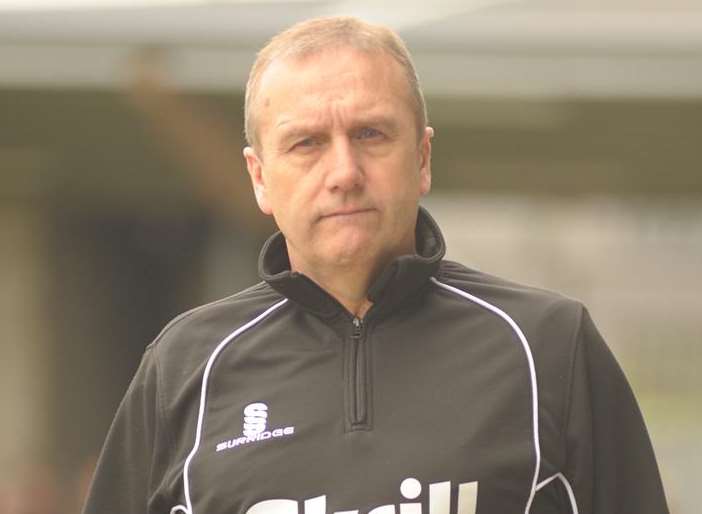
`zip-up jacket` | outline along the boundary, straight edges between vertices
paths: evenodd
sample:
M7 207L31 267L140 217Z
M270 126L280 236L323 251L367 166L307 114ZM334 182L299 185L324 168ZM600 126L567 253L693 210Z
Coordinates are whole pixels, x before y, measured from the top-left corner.
M626 379L582 304L561 295L508 282L443 259L445 244L435 221L420 207L416 230L417 254L398 257L377 278L368 293L373 305L363 319L354 318L330 295L304 275L291 271L283 235L277 232L263 246L258 266L263 282L233 296L187 312L171 322L148 348L110 428L84 514L594 514L664 514L668 512L652 448L639 410Z

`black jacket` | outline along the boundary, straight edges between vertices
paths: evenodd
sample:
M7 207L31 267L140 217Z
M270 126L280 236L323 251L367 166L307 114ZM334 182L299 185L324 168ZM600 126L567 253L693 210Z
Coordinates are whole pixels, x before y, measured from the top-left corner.
M514 513L551 514L665 514L667 509L653 452L637 404L621 371L582 304L553 293L513 284L444 260L444 241L434 221L421 208L417 226L417 255L399 257L379 277L368 294L374 304L363 320L354 319L340 304L305 276L290 271L283 236L278 232L263 246L259 266L264 282L238 294L185 313L170 323L147 349L139 369L117 413L101 456L84 514L326 514L503 514Z

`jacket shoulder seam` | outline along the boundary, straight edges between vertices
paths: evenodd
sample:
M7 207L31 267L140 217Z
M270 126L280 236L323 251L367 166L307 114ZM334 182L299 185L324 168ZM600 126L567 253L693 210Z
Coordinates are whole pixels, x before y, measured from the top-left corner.
M176 452L176 446L175 439L171 425L168 421L166 409L165 386L163 383L163 373L161 363L156 352L154 350L154 362L156 370L157 392L156 398L157 408L157 414L159 422L157 425L165 435L168 452L166 457L168 464L167 468L171 467L172 460Z
M227 297L216 300L196 307L184 312L173 319L167 324L165 326L147 347L148 348L155 347L170 329L181 322L206 309L232 300L244 295L245 294L262 288L266 283L262 281L248 288Z
M567 446L567 432L568 428L572 403L572 399L575 377L575 371L578 349L580 345L579 334L580 336L585 308L581 303L578 313L578 317L574 326L573 332L570 339L570 353L568 367L568 381L567 386L564 391L564 396L562 402L563 406L563 414L561 426L561 439Z

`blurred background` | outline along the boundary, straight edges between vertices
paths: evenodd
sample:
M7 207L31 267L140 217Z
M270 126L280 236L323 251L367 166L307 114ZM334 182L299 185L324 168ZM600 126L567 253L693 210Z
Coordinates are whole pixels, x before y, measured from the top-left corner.
M446 232L449 257L496 275L559 291L585 301L629 378L638 397L656 449L672 513L698 514L702 498L698 482L702 476L702 189L702 7L697 0L612 0L401 2L388 4L336 1L0 0L0 312L3 335L0 341L0 512L4 514L65 514L77 512L108 425L146 346L169 319L188 308L230 294L257 281L256 259L261 242L275 228L255 209L242 162L243 87L256 50L273 34L298 20L324 14L353 14L396 28L412 50L427 98L434 138L434 190L425 203Z

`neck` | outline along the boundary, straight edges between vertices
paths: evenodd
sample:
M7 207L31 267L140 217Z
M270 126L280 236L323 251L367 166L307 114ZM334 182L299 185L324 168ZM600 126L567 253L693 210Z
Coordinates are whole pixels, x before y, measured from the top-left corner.
M303 274L312 280L340 303L350 314L362 319L373 304L368 298L368 292L373 282L383 269L396 257L407 252L403 251L380 258L376 258L373 262L354 262L353 265L345 266L334 265L328 266L318 263L308 263L304 259L300 259L288 244L288 251L291 269Z
M350 287L353 282L349 282L343 281L343 283L336 283L318 284L322 287L338 301L342 304L347 311L357 318L363 318L373 304L367 297L367 288L362 291L355 291L351 292Z
M377 272L375 268L359 267L339 269L339 267L331 267L309 266L290 255L291 269L307 276L345 307L348 312L357 317L362 318L366 313L372 304L367 297L368 290Z

